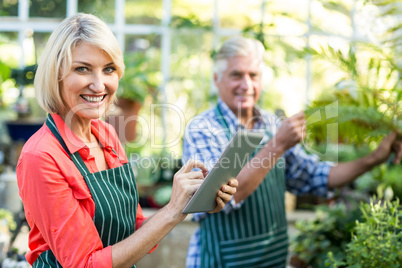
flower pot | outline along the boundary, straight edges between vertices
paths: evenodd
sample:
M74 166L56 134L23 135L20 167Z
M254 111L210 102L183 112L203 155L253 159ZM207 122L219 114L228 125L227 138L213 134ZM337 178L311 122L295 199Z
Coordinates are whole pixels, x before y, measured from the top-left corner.
M40 119L20 119L22 120L18 120L6 121L5 123L7 127L8 131L8 133L12 141L20 141L24 142L28 140L44 123L44 120Z
M138 119L138 114L142 105L142 103L138 101L121 98L119 98L115 106L110 109L110 113L106 116L105 121L112 125L115 128L120 140L123 144L134 141L136 137L136 127Z

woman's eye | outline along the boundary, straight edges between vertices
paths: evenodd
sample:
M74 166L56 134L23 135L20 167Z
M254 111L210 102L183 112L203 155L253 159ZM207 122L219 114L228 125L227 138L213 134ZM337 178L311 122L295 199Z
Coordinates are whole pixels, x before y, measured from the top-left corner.
M105 70L106 73L112 73L116 71L116 68L111 66L110 67L106 67Z
M82 73L87 71L89 69L86 67L80 66L82 67L79 67L75 68L76 71Z

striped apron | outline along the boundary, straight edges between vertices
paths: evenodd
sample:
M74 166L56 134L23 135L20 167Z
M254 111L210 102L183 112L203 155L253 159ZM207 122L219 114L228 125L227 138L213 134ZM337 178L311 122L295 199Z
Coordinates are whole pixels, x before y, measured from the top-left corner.
M213 268L224 267L285 267L287 258L288 245L287 224L285 212L285 180L284 159L281 157L259 186L249 197L245 199L243 204L238 210L233 210L227 214L222 212L208 215L200 224L201 262L201 267ZM230 130L218 106L214 109L219 122L226 130L226 135L229 141L231 136ZM273 136L266 130L270 137ZM254 153L258 152L262 145Z
M131 235L135 230L136 215L138 202L139 199L132 169L130 163L124 164L123 166L94 173L90 173L78 152L71 154L59 133L52 117L48 114L46 124L61 144L81 173L90 191L95 204L95 214L93 220L104 247L115 244ZM33 263L33 268L40 267L62 267L55 257L51 250L47 250L39 255L38 259Z

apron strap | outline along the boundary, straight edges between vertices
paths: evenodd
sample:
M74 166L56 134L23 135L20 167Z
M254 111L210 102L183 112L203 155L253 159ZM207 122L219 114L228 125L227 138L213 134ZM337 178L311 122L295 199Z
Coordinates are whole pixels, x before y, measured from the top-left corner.
M58 130L53 118L50 114L48 114L46 122L46 124L56 138L69 156L79 170L83 177L85 177L90 173L78 151L73 154L71 154L66 145Z
M219 104L217 104L214 110L215 116L216 114L217 119L220 124L224 129L226 135L229 141L230 141L233 136L233 134L232 134L229 126L226 120L225 119L220 107Z

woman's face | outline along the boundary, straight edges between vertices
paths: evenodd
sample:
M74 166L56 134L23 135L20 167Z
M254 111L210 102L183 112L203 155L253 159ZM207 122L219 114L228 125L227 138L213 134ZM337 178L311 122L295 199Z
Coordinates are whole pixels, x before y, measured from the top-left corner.
M114 95L118 87L119 78L115 68L117 68L110 56L106 52L95 46L87 43L82 42L77 45L72 52L72 63L71 68L60 84L61 95L67 110L60 115L65 119L68 116L72 116L71 112L83 119L97 119L104 115L109 105L113 100Z

